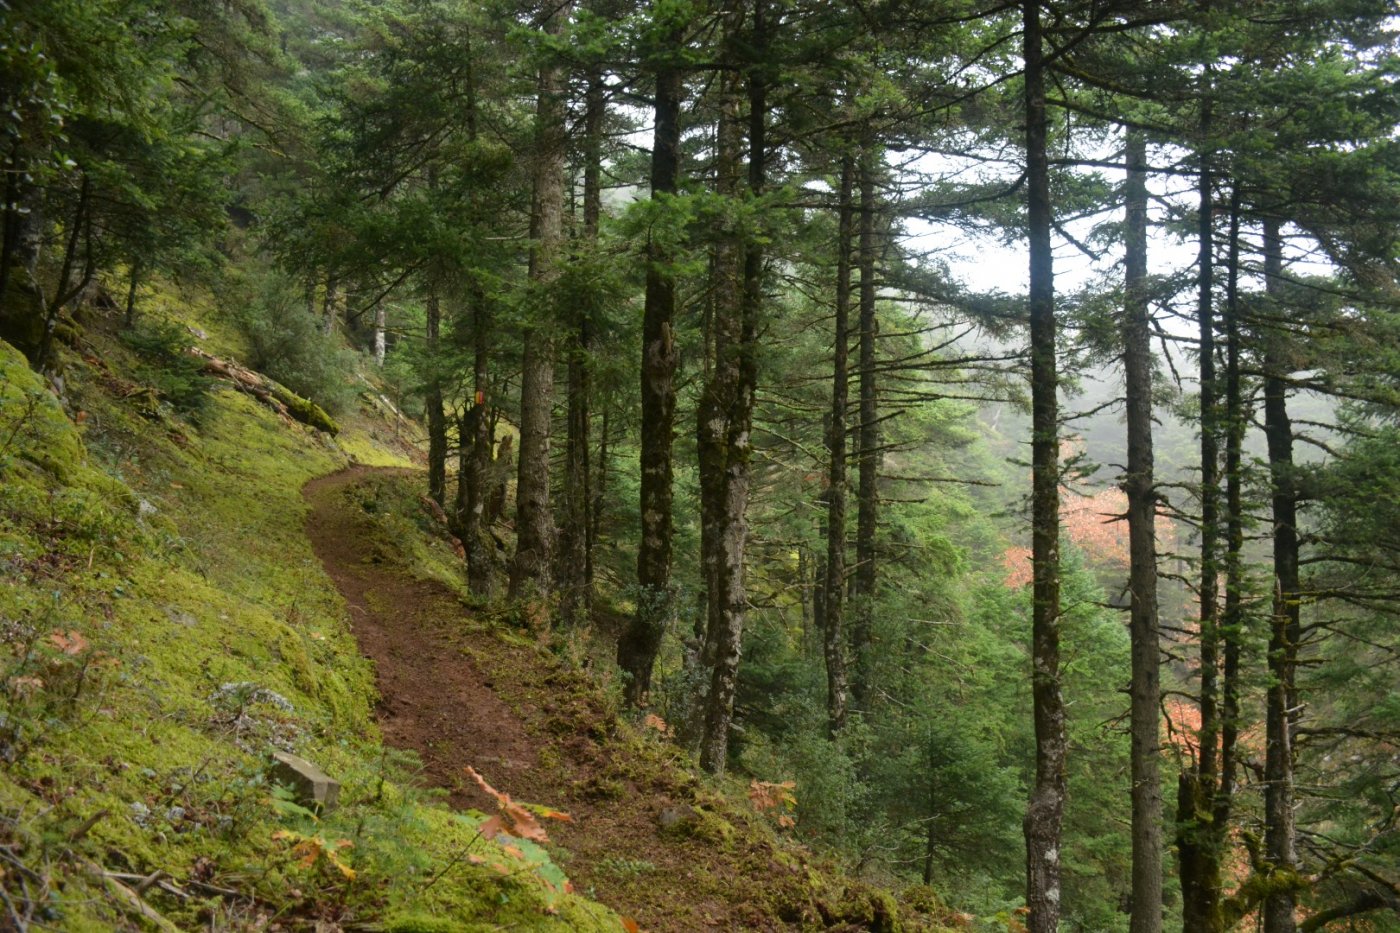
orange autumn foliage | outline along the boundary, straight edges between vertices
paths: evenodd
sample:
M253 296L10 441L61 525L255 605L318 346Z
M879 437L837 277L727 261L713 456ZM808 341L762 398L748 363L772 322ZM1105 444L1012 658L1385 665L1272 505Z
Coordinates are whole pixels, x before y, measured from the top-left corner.
M1126 519L1127 505L1126 493L1118 487L1108 487L1089 496L1061 487L1061 531L1087 558L1091 565L1127 568L1129 564L1129 531ZM1008 588L1017 589L1032 582L1031 552L1030 547L1012 546L1003 553L1002 560L1006 572L1004 583ZM1159 514L1157 518L1158 547L1174 538L1174 524L1166 516Z

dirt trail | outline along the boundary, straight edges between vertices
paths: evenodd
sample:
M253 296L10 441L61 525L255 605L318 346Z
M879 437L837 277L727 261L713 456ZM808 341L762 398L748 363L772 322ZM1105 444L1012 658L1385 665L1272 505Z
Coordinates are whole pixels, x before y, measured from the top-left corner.
M315 551L348 604L354 633L364 654L375 661L380 698L376 716L387 744L420 753L428 785L449 789L453 806L492 810L492 803L480 790L461 781L463 765L471 763L507 789L538 762L535 745L526 737L522 722L490 688L469 657L462 653L459 634L443 622L462 616L462 604L438 584L411 579L368 552L362 519L337 492L381 471L359 466L310 481L303 491L312 508L306 527Z
M353 630L364 653L375 662L381 699L377 715L387 743L417 752L423 761L424 783L448 789L453 806L493 810L490 800L463 779L463 765L474 765L498 788L517 798L568 809L577 822L550 827L551 836L564 851L555 853L578 890L641 922L650 931L790 929L750 886L773 873L796 875L796 868L774 864L771 845L739 844L698 833L665 833L658 828L677 814L693 818L697 783L679 769L659 765L661 752L650 753L651 764L640 765L603 711L586 679L528 643L514 643L470 622L461 601L444 585L410 578L375 542L370 519L348 493L357 485L392 471L355 467L310 482L303 492L311 508L305 527L317 554L349 605Z

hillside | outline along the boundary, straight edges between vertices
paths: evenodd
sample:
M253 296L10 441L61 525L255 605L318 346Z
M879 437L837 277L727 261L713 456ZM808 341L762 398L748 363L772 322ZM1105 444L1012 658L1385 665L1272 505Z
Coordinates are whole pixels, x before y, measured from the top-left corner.
M932 929L934 921L873 888L845 883L775 831L732 787L695 778L661 737L620 717L615 703L549 639L464 604L460 562L416 492L416 452L368 410L344 418L336 437L294 422L226 384L210 383L196 415L178 416L149 382L150 362L107 334L108 320L88 308L81 355L65 353L63 397L44 386L13 347L0 347L0 448L4 642L3 890L8 923L20 929L621 929L630 915L645 929ZM497 803L465 777L469 764L504 793L573 812L573 823L549 822L550 844L481 832ZM271 752L292 750L341 782L339 806L318 819L270 777ZM187 306L180 327L202 335Z

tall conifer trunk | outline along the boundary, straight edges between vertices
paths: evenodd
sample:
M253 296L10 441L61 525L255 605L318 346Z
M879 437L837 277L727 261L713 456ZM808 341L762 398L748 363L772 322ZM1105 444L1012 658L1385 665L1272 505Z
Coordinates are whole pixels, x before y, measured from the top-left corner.
M568 401L564 493L564 519L557 563L561 620L568 625L586 622L591 616L592 605L590 536L591 488L590 440L591 426L591 363L592 323L584 312L575 319L568 355ZM605 114L605 88L601 73L595 68L589 75L585 104L584 146L583 237L587 249L596 250L601 212L602 127Z
M551 562L554 545L554 524L550 504L550 442L554 376L554 350L548 322L537 319L525 330L521 380L520 435L516 505L516 549L509 582L510 599L544 599L551 591ZM529 275L536 288L547 286L556 279L564 238L563 227L566 149L566 87L562 66L552 62L541 66L538 82L536 141L533 187ZM551 36L560 36L572 6L568 1L553 11L545 27Z
M827 547L821 584L821 625L828 686L828 732L833 739L844 726L846 717L847 672L845 668L843 618L844 600L847 472L846 465L846 411L848 403L848 326L851 297L852 240L854 221L853 193L855 169L853 157L846 155L842 159L841 177L838 199L838 229L833 358L832 396L827 428L829 467L826 494L826 521Z
M491 320L487 299L478 277L474 273L467 276L466 291L471 316L473 357L472 378L473 396L461 419L459 438L459 466L456 516L466 555L469 586L474 594L489 597L495 585L493 553L488 537L487 518L488 502L492 494L493 454L493 423L488 414L490 407L489 367ZM468 36L465 57L466 128L469 141L475 144L478 134L477 97L472 45Z
M1232 189L1227 264L1227 294L1225 307L1226 351L1226 551L1225 560L1226 590L1221 629L1223 668L1221 685L1219 778L1214 799L1212 826L1218 853L1217 867L1222 866L1227 847L1237 768L1236 751L1239 733L1239 670L1244 621L1244 519L1242 462L1243 444L1248 422L1242 382L1239 286L1240 264L1240 194L1238 182ZM1218 908L1222 883L1218 880L1214 886L1216 905L1211 912L1213 916Z
M1274 873L1296 872L1298 867L1293 808L1294 798L1293 731L1297 705L1295 677L1299 639L1301 635L1297 495L1294 487L1291 420L1287 410L1286 364L1276 336L1270 338L1265 357L1264 414L1272 492L1274 590L1268 656L1270 679L1266 702L1265 805L1265 856ZM1261 907L1265 933L1291 933L1295 930L1296 888L1281 877ZM1266 291L1275 314L1279 313L1282 289L1282 243L1277 219L1265 218L1264 227Z
M1212 827L1214 802L1218 786L1219 704L1220 450L1220 418L1214 318L1214 254L1212 114L1208 73L1199 126L1197 309L1199 339L1200 427L1200 463L1199 694L1200 724L1197 761L1179 774L1176 835L1183 900L1183 916L1186 929L1212 930L1220 897L1221 852Z
M1058 929L1061 895L1061 839L1066 790L1066 715L1060 689L1059 660L1060 591L1059 522L1058 389L1044 65L1040 0L1027 0L1023 3L1029 263L1029 301L1032 412L1032 697L1036 744L1034 784L1023 824L1026 843L1028 927L1030 933L1050 933Z
M1152 387L1151 320L1147 287L1147 201L1145 143L1141 134L1130 130L1127 137L1124 352L1127 434L1127 472L1124 485L1128 501L1131 668L1130 700L1131 710L1132 902L1131 933L1160 933L1162 926L1162 806L1159 765L1160 747L1160 685L1155 524L1156 502L1152 422Z
M712 664L700 751L701 767L712 774L725 772L747 600L744 575L752 439L751 435L756 373L755 347L758 315L762 301L764 253L759 242L741 240L737 231L729 231L733 255L724 257L719 275L742 274L737 289L727 288L729 302L715 304L715 365L703 393L700 416L702 495L709 495L703 519L715 523L711 531L710 582L706 659ZM748 111L748 195L761 196L766 182L766 131L767 89L764 71L767 39L766 0L754 0L750 56L736 57L747 69ZM721 150L739 145L737 86L727 93L721 120ZM722 151L718 158L737 166L738 159Z
M672 453L675 401L674 376L679 357L672 325L676 303L671 251L666 244L652 238L647 245L647 264L643 319L643 346L640 377L642 406L640 469L640 507L642 527L637 559L639 591L636 610L628 629L618 643L618 664L629 676L625 696L632 706L646 705L654 663L665 631L673 615L671 575L672 553ZM682 33L673 29L655 73L654 133L650 184L652 199L662 200L676 193L679 177L680 111L683 77L670 56L682 46Z
M851 637L855 668L853 699L859 709L868 708L871 680L874 600L878 577L876 544L879 518L878 472L881 459L878 408L877 342L879 325L876 313L875 170L879 152L867 135L862 148L859 170L860 205L859 210L859 373L858 490L856 564L853 582L853 595L857 597Z

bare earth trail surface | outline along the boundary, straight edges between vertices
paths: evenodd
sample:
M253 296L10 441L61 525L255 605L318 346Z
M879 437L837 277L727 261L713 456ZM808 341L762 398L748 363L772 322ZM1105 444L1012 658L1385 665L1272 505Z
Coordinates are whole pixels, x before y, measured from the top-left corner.
M499 789L520 800L566 809L576 822L548 826L556 857L579 891L604 903L651 931L772 930L811 927L882 929L879 907L862 907L874 922L851 922L849 894L840 882L823 894L813 890L802 862L750 829L734 829L743 818L722 810L692 776L669 763L666 743L625 733L605 713L585 675L575 672L524 637L503 637L472 618L458 596L443 584L413 578L376 539L371 516L356 498L357 491L395 471L354 467L310 482L303 492L311 508L305 527L318 556L349 605L353 630L364 653L375 662L381 699L377 714L386 743L421 756L424 784L446 789L454 806L494 812L494 804L464 776L463 767L471 764Z

